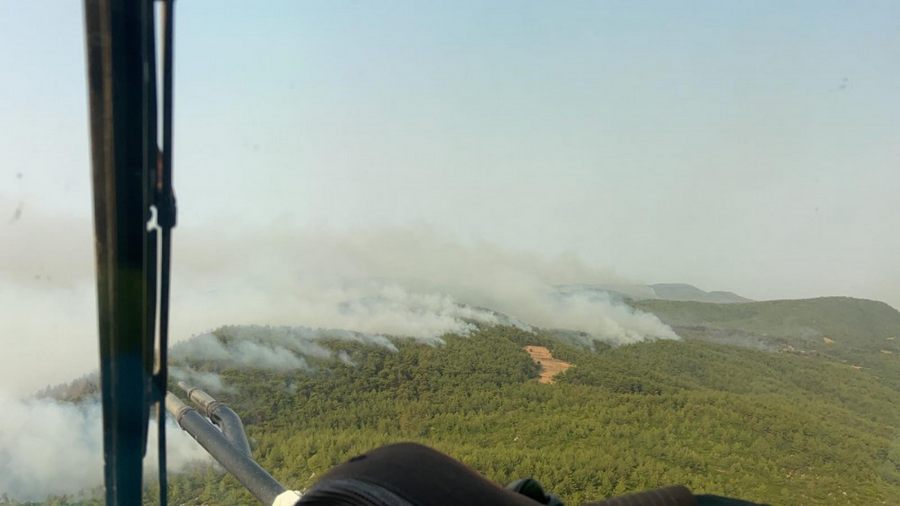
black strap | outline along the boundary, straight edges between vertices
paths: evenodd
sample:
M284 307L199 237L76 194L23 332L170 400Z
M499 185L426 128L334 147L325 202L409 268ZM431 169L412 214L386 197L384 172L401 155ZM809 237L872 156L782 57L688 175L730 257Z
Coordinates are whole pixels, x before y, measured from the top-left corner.
M177 208L172 183L172 163L173 127L172 123L173 101L173 64L174 0L162 0L161 19L163 36L162 45L162 144L155 181L155 205L160 246L159 279L159 318L157 352L157 365L154 377L156 386L158 441L158 474L160 506L167 506L166 446L164 398L167 390L168 372L168 343L171 251L171 232L177 221Z

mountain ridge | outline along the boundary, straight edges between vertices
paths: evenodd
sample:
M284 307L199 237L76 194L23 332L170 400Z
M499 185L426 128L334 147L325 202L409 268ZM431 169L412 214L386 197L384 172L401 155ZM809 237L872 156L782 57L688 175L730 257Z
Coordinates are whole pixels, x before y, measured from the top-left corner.
M564 294L577 294L612 297L612 299L627 301L655 300L659 299L666 300L691 301L718 303L734 303L751 302L752 300L741 296L729 291L706 291L686 283L658 283L645 285L631 284L579 284L557 285L557 289Z

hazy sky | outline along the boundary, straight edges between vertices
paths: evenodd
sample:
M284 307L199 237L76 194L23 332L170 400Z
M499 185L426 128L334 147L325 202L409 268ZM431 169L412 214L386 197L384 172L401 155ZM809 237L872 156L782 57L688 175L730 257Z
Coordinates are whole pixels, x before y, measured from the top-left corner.
M900 307L900 42L899 2L336 2L184 0L177 3L176 66L176 185L181 213L176 242L193 233L261 236L313 230L348 233L410 225L459 242L487 240L500 247L551 257L566 253L620 278L648 282L689 282L706 289L728 289L756 299L840 294L880 299ZM88 133L81 1L0 2L0 264L0 340L18 356L37 353L47 331L66 337L72 332L65 322L77 322L79 338L58 337L60 356L94 357Z

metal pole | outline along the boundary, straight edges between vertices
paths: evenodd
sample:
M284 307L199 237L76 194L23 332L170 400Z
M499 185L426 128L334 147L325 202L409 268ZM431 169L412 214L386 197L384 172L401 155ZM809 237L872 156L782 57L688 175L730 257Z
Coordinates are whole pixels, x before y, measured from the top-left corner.
M163 394L167 388L167 377L170 283L171 243L171 232L176 223L176 208L172 180L173 130L173 64L174 0L163 0L161 10L161 22L163 30L162 51L162 140L161 155L153 169L157 171L155 181L157 221L160 230L159 303L159 326L158 361L156 375L156 390L160 404L157 412L159 433L158 441L159 467L160 506L167 506L167 475L165 467L166 452L165 415L162 408Z
M140 2L125 0L84 0L88 85L90 113L100 352L100 369L103 409L104 449L104 471L107 505L140 504L142 493L142 460L145 449L151 372L147 367L147 354L152 351L152 336L148 335L146 312L149 305L146 216L149 204L144 193L147 183L144 129L147 122L144 91L146 55L142 35L146 12Z
M180 426L187 432L212 456L259 500L264 504L275 504L276 500L281 504L295 504L300 495L288 491L250 457L237 449L204 417L198 412L185 404L176 396L170 392L166 396L165 403L167 411L174 416ZM292 501L285 501L287 496L296 498Z
M183 382L177 384L185 391L191 401L203 408L204 413L214 424L220 428L225 438L239 451L252 458L251 449L240 417L229 407L218 401L201 389L190 386Z

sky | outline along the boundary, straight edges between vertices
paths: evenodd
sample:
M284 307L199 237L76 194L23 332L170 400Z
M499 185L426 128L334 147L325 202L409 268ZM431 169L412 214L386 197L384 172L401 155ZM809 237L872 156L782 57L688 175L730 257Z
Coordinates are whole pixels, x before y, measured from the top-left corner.
M253 284L254 294L277 286L270 299L293 289L275 278L293 259L332 265L330 248L378 248L414 264L418 252L433 254L438 243L462 254L437 257L463 275L468 264L477 274L526 255L543 282L604 281L645 283L687 282L708 290L730 290L755 299L846 295L882 300L900 308L900 62L900 5L896 2L331 2L192 0L177 3L175 98L175 181L180 213L175 239L175 322L178 338L235 320L259 323L272 300L245 305L237 295L219 307L219 293L236 284ZM20 393L97 367L87 103L81 2L0 2L0 226L0 302L0 387ZM355 264L340 271L379 276L404 271L382 257L375 263L353 255ZM445 264L432 263L416 272L433 273ZM379 237L361 242L348 239L359 234ZM474 260L485 247L492 261ZM322 249L314 255L289 248Z

